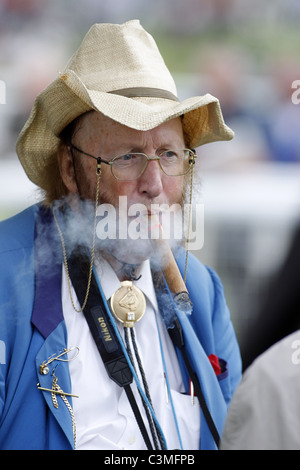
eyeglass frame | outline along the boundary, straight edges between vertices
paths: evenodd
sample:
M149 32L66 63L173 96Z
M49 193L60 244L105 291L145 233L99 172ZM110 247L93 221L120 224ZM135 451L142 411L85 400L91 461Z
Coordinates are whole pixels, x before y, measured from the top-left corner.
M181 149L188 151L192 153L191 157L190 155L189 166L187 172L179 175L168 175L163 168L160 161L160 155L156 156L149 156L143 152L127 152L133 154L144 155L146 158L146 163L144 168L141 173L137 178L128 180L129 179L121 179L116 176L113 172L113 164L116 159L124 155L119 155L115 156L112 160L108 161L99 156L96 157L80 149L71 143L67 146L71 149L70 150L73 157L72 150L73 149L84 155L88 156L96 160L97 160L98 166L101 162L110 166L113 177L119 181L134 181L138 179L145 171L150 161L158 161L161 170L165 175L174 177L183 176L187 175L192 168L195 163L197 156L195 149L187 149L189 148ZM172 150L174 149L169 149Z

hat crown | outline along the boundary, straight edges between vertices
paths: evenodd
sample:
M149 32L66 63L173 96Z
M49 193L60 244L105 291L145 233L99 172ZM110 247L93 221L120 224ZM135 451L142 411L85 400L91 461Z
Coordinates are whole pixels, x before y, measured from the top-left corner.
M145 31L138 20L131 20L121 25L113 24L96 24L92 26L86 35L79 48L71 58L66 67L65 72L72 69L88 89L103 92L112 92L120 89L142 87L157 88L166 90L177 96L176 86L152 36Z

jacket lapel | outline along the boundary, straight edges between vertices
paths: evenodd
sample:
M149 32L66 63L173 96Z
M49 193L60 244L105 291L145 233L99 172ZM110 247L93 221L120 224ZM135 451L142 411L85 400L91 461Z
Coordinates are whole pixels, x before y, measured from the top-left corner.
M204 397L212 418L219 433L221 435L227 411L227 408L217 378L205 352L200 343L191 325L187 316L179 311L177 311L177 316L182 327L186 352L189 358L191 365L199 380ZM216 449L216 446L204 416L201 409L201 424L200 449ZM186 377L186 370L183 361L180 361L183 375Z
M220 436L221 435L227 411L227 406L215 373L208 358L208 353L203 346L191 323L191 319L192 315L178 309L173 302L173 297L169 290L166 282L160 273L154 273L154 279L160 312L166 323L167 328L172 327L172 313L177 316L183 331L185 350L192 368L197 376L208 408ZM201 409L200 449L217 449L216 445L205 418ZM189 393L189 378L187 370L180 351L177 351L183 379L185 384L186 392ZM185 268L182 259L176 258L181 272ZM205 310L209 308L209 305L205 305ZM204 315L208 315L207 311ZM202 313L198 311L198 314Z
M50 211L41 206L36 220L35 235L35 298L32 317L32 323L44 338L44 343L36 357L36 370L40 388L50 390L57 384L65 393L71 394L71 382L69 372L68 363L60 360L51 360L67 349L67 333L63 315L61 295L62 262L59 242ZM41 390L51 413L64 432L72 448L74 447L74 441L75 431L71 408L72 404L72 398L52 393L45 390ZM50 360L48 366L42 366Z

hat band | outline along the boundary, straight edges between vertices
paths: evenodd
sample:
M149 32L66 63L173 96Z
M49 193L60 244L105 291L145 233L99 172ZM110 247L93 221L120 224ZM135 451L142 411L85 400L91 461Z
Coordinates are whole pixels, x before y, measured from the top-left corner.
M116 90L114 90L107 93L119 95L130 98L141 97L151 97L158 98L167 99L175 101L179 101L177 97L172 93L166 90L156 88L144 87L135 87L131 88L127 88Z

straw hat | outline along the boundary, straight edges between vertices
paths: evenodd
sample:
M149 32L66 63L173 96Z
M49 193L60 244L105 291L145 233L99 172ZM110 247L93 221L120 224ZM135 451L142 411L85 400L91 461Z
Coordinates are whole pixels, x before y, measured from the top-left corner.
M179 102L174 81L162 58L154 40L142 27L137 19L120 25L108 24L94 24L86 35L80 47L71 58L63 72L37 97L29 118L19 136L17 143L17 153L27 175L36 184L42 187L40 175L43 170L55 156L59 141L58 137L62 130L79 115L91 110L95 110L128 127L143 131L149 130L173 118L184 115L183 122L184 131L192 148L214 141L233 139L233 131L225 125L218 100L209 94L195 97Z

